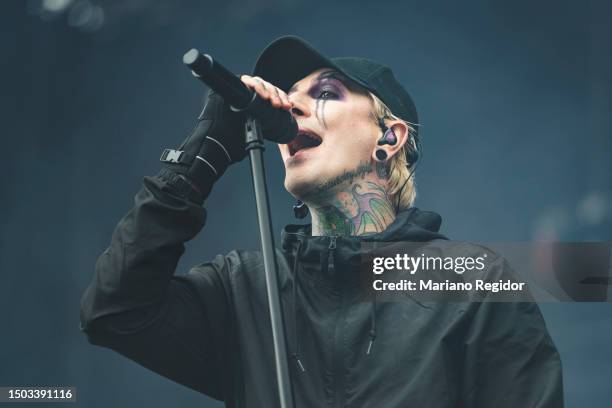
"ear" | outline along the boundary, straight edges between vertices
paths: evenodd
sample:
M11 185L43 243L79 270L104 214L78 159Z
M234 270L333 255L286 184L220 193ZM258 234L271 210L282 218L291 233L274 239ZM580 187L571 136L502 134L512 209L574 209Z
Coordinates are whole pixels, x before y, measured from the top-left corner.
M397 141L394 145L387 144L381 145L376 145L374 150L372 153L372 160L378 161L376 157L376 151L381 149L385 151L387 155L387 160L390 160L393 156L399 152L408 140L409 135L408 126L404 122L397 120L386 122L386 126L395 134ZM383 136L382 132L380 136L377 140L378 140Z

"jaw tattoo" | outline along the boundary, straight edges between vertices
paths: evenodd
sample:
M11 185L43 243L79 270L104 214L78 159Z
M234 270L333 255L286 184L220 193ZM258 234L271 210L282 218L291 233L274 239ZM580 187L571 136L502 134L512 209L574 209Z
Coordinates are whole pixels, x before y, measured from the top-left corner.
M324 194L332 188L345 182L352 183L355 178L361 177L368 173L372 172L372 167L370 163L364 162L359 165L356 169L348 171L345 170L341 175L335 177L331 180L319 185L315 189L317 195Z

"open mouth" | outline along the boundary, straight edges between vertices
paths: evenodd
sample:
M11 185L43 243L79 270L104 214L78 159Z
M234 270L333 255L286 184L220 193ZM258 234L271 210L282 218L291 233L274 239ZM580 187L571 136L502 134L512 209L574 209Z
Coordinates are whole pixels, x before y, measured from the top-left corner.
M295 138L288 144L290 156L294 156L298 151L316 147L322 143L322 139L316 134L312 132L308 131L300 130Z

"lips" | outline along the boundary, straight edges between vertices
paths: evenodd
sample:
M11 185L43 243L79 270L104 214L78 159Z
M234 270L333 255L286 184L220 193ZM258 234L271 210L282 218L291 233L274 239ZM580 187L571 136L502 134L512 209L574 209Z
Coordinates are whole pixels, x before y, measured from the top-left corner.
M322 142L321 137L315 133L309 130L300 129L296 137L288 144L290 156L294 156L298 152L302 150L313 148L319 146Z

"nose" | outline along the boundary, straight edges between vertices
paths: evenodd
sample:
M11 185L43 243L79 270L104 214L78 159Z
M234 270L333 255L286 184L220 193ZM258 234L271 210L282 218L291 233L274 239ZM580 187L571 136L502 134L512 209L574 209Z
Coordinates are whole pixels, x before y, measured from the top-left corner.
M304 95L300 95L297 91L288 96L291 103L292 101L293 107L291 111L294 117L309 117L311 113L308 102L308 97Z

